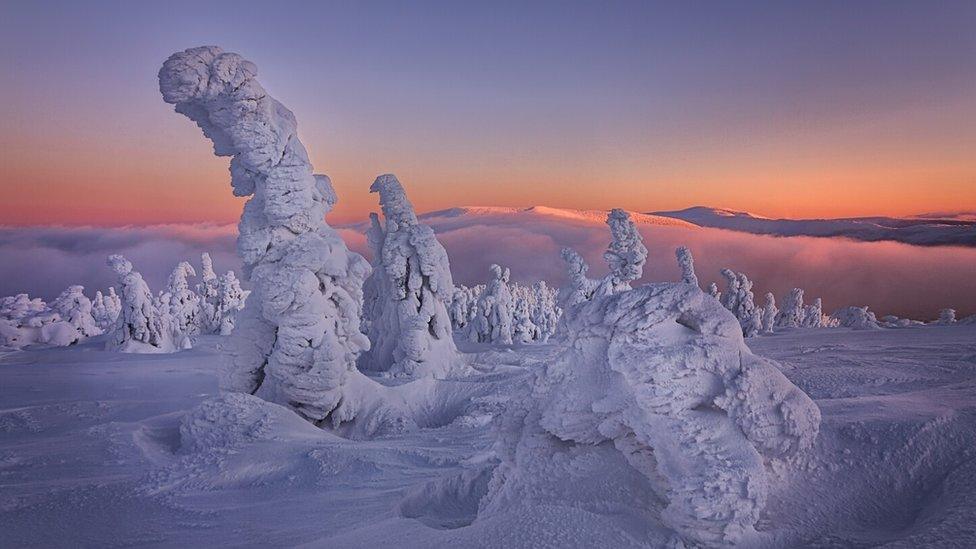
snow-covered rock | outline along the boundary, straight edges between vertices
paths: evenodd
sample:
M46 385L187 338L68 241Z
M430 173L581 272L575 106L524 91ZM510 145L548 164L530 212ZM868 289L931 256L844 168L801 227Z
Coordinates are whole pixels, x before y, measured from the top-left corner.
M687 284L653 284L583 304L567 313L569 346L538 378L531 396L499 425L498 453L501 459L478 515L484 519L524 503L540 504L557 494L560 499L572 498L572 490L613 490L613 495L601 494L610 501L651 500L636 493L644 482L665 502L661 519L689 542L707 545L749 543L772 481L766 470L768 460L783 460L810 448L819 432L820 410L806 394L787 380L772 362L752 354L745 345L738 320L712 297ZM598 483L565 483L590 459L603 463L604 478ZM588 492L584 500L597 501L601 495ZM553 437L565 443L561 446L547 441ZM613 488L623 482L629 489Z
M369 348L369 341L361 331L362 287L370 269L365 259L348 250L340 235L323 220L337 199L328 176L313 173L292 112L268 94L256 79L257 67L239 55L211 46L190 49L170 56L158 74L163 99L196 123L213 143L217 156L230 156L231 182L235 196L249 196L239 226L238 250L253 288L234 332L233 362L222 382L229 390L255 394L270 401L290 406L312 422L336 425L357 418L357 399L347 398L352 386L373 386L354 366L360 353Z

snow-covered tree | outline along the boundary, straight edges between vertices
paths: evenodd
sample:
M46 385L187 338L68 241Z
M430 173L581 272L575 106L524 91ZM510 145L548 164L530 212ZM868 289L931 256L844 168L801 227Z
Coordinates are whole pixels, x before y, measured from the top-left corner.
M542 343L546 343L555 334L562 311L556 304L556 291L548 286L545 281L539 281L533 285L534 302L532 310L532 322L536 329L534 339Z
M776 327L791 328L801 327L804 321L804 317L803 290L799 288L793 288L786 299L782 309L779 312L776 322Z
M770 292L765 295L765 302L762 311L762 333L769 334L773 333L777 315L779 311L776 305L775 296Z
M211 139L217 156L230 156L231 182L235 196L249 196L239 226L238 250L253 289L234 331L233 364L221 382L226 389L249 393L290 407L317 425L329 421L334 427L356 418L384 389L355 368L358 355L369 347L369 341L361 331L362 287L371 268L360 255L350 252L338 233L324 221L337 199L328 176L313 173L292 112L268 94L256 78L256 65L235 54L213 47L198 47L174 54L164 64L158 76L163 99L200 126L205 136Z
M822 308L822 300L818 296L811 305L806 306L804 310L803 321L803 327L816 328L824 327L824 314Z
M766 502L772 478L795 456L813 448L822 417L816 403L787 379L773 362L753 354L744 343L737 319L717 302L689 284L651 284L581 304L566 312L568 345L540 374L522 398L516 399L498 424L499 436L495 449L500 460L479 509L479 518L510 512L516 502L546 503L557 498L569 505L604 500L639 507L659 498L665 503L659 518L696 547L746 544ZM648 486L655 494L642 493L640 486ZM634 472L645 477L636 483ZM688 329L675 330L676 322Z
M101 291L96 291L95 299L92 302L92 314L99 328L106 332L115 322L121 309L121 302L119 297L115 292L114 287L110 287L108 295L103 295Z
M709 284L707 291L708 295L718 300L721 300L721 293L718 288L718 285L714 282Z
M588 300L593 296L600 282L586 277L589 266L579 253L570 248L562 248L561 257L566 264L568 284L559 290L558 301L561 307L565 309Z
M176 350L173 338L172 327L156 307L151 291L139 272L134 271L131 263L121 255L110 255L106 263L115 271L118 276L121 305L121 310L107 343L107 349L125 352L171 352Z
M839 326L850 328L857 330L873 330L882 328L875 315L867 306L860 307L856 306L851 306L836 310L830 315Z
M167 286L160 299L168 314L180 339L177 343L181 348L187 348L189 344L189 337L201 333L200 304L200 297L189 288L188 277L196 276L196 272L189 262L181 261L172 272L168 280Z
M720 272L727 282L727 287L722 296L722 304L736 316L740 323L745 337L752 337L759 334L762 330L762 312L755 306L754 295L752 291L753 283L744 273L737 273L729 269L724 269Z
M470 317L472 304L476 298L473 295L472 289L460 284L454 290L451 303L449 310L452 322L452 326L454 330L462 330L467 326Z
M512 338L513 298L508 284L511 272L493 263L490 267L492 278L477 300L475 321L469 324L469 340L476 342L485 342L509 345L513 342Z
M51 304L51 308L59 315L61 320L70 323L78 332L78 340L102 334L103 330L99 328L92 312L92 303L84 294L84 286L74 285L69 287L56 298Z
M682 274L682 282L688 284L698 287L699 283L697 276L694 269L694 262L692 254L689 248L685 246L681 246L676 249L676 258Z
M378 193L386 225L381 225L375 216L370 240L376 241L372 273L366 285L375 291L375 297L369 301L366 311L370 349L361 355L359 362L361 368L398 375L445 377L461 363L453 340L451 319L448 310L455 289L446 252L429 226L420 224L401 184L393 174L388 174L377 177L369 191Z
M201 282L197 284L196 289L199 299L198 323L202 332L210 334L221 332L221 321L219 313L220 282L213 266L213 262L209 253L204 252L201 257Z
M940 325L951 325L957 323L956 314L955 309L949 308L941 309L939 317L935 322L935 324Z
M518 297L515 301L512 324L513 328L513 341L517 343L529 343L533 341L537 329L532 320L531 309L531 304L525 295Z
M244 309L249 292L242 289L239 281L236 277L235 273L231 270L220 276L218 282L218 295L216 303L216 317L219 325L218 333L224 336L231 335L236 325L239 312Z
M596 292L600 295L610 295L631 289L630 283L641 277L647 257L648 251L636 226L630 217L629 213L621 209L613 209L609 213L606 221L610 228L612 237L611 243L603 256L609 267L610 272L604 279Z

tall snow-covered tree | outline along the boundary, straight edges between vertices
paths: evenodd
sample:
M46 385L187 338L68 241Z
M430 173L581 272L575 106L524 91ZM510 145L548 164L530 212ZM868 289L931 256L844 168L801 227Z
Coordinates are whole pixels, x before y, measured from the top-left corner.
M104 294L100 291L96 291L95 297L92 301L92 314L99 328L106 332L115 322L121 309L121 302L113 287L109 287L109 294Z
M207 333L218 333L221 328L219 309L220 289L220 282L213 266L213 262L209 253L203 252L201 258L201 282L197 284L196 291L199 296L199 302L198 323L202 332Z
M803 327L816 328L824 327L824 315L822 307L822 299L818 297L814 301L814 302L804 308L803 323Z
M452 335L451 319L448 310L455 289L446 252L429 226L420 224L401 184L393 174L378 176L369 191L379 193L385 224L381 226L374 216L371 242L375 242L373 270L367 283L376 293L366 310L371 348L359 357L360 368L397 375L445 377L461 363Z
M754 295L752 291L753 283L744 273L738 273L728 269L724 269L720 272L727 282L727 287L721 298L722 304L736 316L740 323L745 337L752 337L759 334L762 329L762 311L755 306Z
M196 276L195 270L189 262L181 261L174 269L169 277L167 286L160 299L166 308L175 330L179 334L181 341L176 343L181 347L186 348L189 336L196 335L201 332L199 312L200 304L200 297L189 288L188 277Z
M951 325L957 323L956 314L955 309L949 308L941 309L939 317L935 324L940 325Z
M533 292L535 297L532 312L532 322L536 329L536 333L534 339L542 343L546 343L555 334L562 311L556 304L556 291L548 286L545 281L539 281L533 285Z
M685 246L680 246L675 251L678 264L682 274L682 282L688 284L698 287L699 283L697 276L694 269L694 262L692 254L689 248Z
M469 323L468 332L470 341L496 343L510 345L513 341L512 319L513 299L509 285L510 271L492 263L490 267L492 278L480 295L476 307L477 312L473 321Z
M239 312L244 309L249 292L243 290L233 270L231 270L220 276L218 280L219 291L216 303L216 315L218 326L218 333L225 336L233 334Z
M799 288L793 288L787 297L781 310L779 311L776 322L776 327L791 328L801 327L803 325L805 312L803 300L804 291Z
M597 291L601 295L611 295L631 289L630 284L641 277L648 253L641 236L628 212L621 209L613 209L609 213L606 221L610 228L612 237L611 243L603 256L609 267L610 272L604 280Z
M92 313L92 303L84 294L84 286L74 285L69 287L56 298L51 304L51 308L60 316L61 320L69 323L78 331L79 339L100 335L103 331L98 325Z
M230 156L231 182L235 196L249 197L239 224L238 250L253 289L234 333L233 364L222 381L226 389L250 393L290 407L317 425L329 420L333 426L355 419L368 395L374 395L380 386L359 373L355 366L359 354L369 348L369 340L361 332L362 284L371 269L360 255L350 252L337 232L325 223L325 216L337 200L328 176L313 173L292 112L268 94L256 78L256 66L240 56L214 47L200 47L173 54L158 73L162 98L200 126L205 136L211 139L217 156Z
M131 263L121 255L108 256L107 264L115 271L119 278L120 297L122 307L107 343L107 348L128 352L171 352L176 350L173 339L172 328L165 320L156 306L151 291L139 272L134 271Z
M522 295L515 300L515 305L512 313L513 317L512 323L513 329L513 341L517 343L529 343L533 341L536 333L536 327L532 321L531 310L531 305L526 296Z
M559 290L558 301L561 307L565 309L588 300L592 297L600 282L587 277L589 266L580 254L571 248L562 248L561 257L566 264L568 284Z

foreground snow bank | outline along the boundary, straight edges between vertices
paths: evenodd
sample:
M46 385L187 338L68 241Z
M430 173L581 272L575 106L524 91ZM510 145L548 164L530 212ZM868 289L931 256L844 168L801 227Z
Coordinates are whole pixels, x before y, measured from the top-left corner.
M820 429L820 410L807 395L787 380L772 362L753 355L745 345L738 320L714 298L687 284L654 284L579 305L568 313L569 347L538 379L532 395L503 422L498 450L502 461L492 480L488 496L482 501L481 516L486 517L534 500L551 500L555 492L563 501L597 505L663 506L660 519L685 539L708 545L743 542L751 537L770 488L765 461L789 458L811 447ZM565 482L587 472L591 460L604 464L592 472L601 476L598 482Z

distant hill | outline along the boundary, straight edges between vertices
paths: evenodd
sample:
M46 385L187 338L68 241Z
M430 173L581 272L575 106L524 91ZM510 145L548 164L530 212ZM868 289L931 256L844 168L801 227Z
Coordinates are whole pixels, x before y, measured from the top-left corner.
M976 247L976 217L971 214L924 214L919 216L899 218L887 217L865 217L826 219L772 219L745 212L699 206L681 210L650 212L651 216L659 216L682 220L699 226L775 236L843 237L864 241L894 241L922 246L955 245Z

